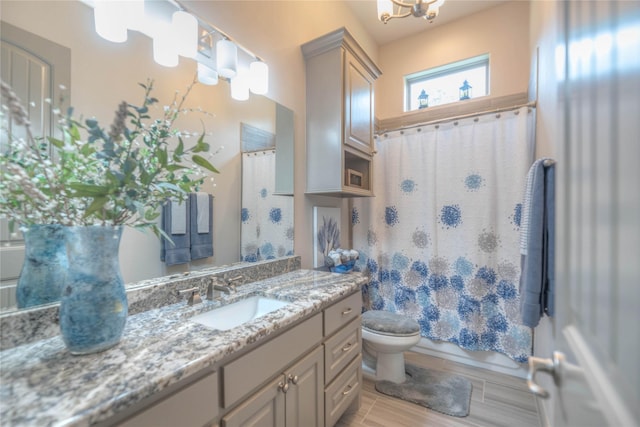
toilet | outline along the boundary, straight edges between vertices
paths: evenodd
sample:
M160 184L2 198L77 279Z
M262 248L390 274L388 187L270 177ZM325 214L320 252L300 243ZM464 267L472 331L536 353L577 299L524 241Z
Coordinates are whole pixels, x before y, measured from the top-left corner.
M362 313L363 364L363 374L377 380L386 380L396 383L402 383L406 381L405 371L404 352L420 342L420 327L418 322L400 314L377 310L372 310Z

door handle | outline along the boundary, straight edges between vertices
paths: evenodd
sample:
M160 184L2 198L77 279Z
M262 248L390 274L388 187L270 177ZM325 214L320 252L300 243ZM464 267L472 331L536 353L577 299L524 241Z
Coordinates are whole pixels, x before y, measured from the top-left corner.
M554 379L555 384L559 384L562 377L562 372L565 361L565 354L554 350L552 359L546 359L535 357L529 357L529 368L527 376L527 385L530 391L537 396L545 399L549 397L549 392L535 382L535 376L538 371L550 373Z

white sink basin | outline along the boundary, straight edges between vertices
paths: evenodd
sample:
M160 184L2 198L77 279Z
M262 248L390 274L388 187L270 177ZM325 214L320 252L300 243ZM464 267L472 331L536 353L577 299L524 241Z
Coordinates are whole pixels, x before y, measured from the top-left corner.
M229 304L195 316L189 319L205 326L219 330L228 330L277 310L289 304L289 303L272 298L260 296L254 296Z

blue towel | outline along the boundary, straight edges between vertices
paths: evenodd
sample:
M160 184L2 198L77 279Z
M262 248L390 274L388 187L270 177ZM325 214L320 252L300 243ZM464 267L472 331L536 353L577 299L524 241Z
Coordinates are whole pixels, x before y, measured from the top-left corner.
M171 238L172 242L163 237L161 239L161 251L160 258L167 265L174 265L188 263L191 259L190 249L191 243L190 233L179 234L173 234L171 229L172 223L172 212L171 205L176 202L167 201L162 209L161 229ZM190 199L184 201L186 212L186 229L190 230Z
M198 208L200 207L197 201L198 197L197 193L189 193L189 199L191 208L190 215L190 220L191 258L192 260L205 258L213 256L213 196L210 194L208 198L209 202L205 208L208 209L208 232L204 233L198 233Z
M520 231L527 234L523 239L526 244L521 257L520 295L521 301L521 313L523 324L530 327L535 327L544 313L550 316L554 314L555 269L554 262L555 228L555 165L552 160L547 167L544 162L551 159L538 159L531 167L524 202L523 211L527 217L523 219L527 226Z

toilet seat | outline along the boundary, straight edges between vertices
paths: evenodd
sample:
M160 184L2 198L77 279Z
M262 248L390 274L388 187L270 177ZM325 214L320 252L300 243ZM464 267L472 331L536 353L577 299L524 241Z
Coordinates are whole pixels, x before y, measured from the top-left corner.
M361 317L363 331L365 330L375 334L391 336L404 337L414 336L420 334L420 326L418 322L405 316L395 313L377 310L371 310L363 313Z

